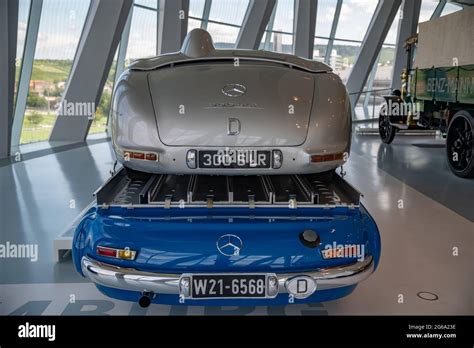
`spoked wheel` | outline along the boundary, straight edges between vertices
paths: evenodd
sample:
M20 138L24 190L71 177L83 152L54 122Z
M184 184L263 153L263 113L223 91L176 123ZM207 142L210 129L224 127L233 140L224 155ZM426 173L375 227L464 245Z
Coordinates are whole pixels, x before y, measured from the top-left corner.
M396 128L390 124L389 117L387 114L386 109L386 105L383 105L380 111L379 118L379 134L381 139L383 143L388 144L390 144L393 140L396 134Z
M448 128L446 145L447 151L448 163L454 174L460 177L467 178L474 177L474 153L473 149L474 127L474 120L468 111L461 110L455 114Z

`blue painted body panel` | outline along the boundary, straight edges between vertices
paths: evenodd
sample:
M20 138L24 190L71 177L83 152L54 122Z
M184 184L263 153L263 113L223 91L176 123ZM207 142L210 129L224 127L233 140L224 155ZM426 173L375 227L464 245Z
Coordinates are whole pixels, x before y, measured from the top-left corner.
M376 224L362 205L357 209L341 207L327 209L319 208L288 209L284 208L187 208L183 209L143 208L130 209L115 207L104 209L94 206L85 214L76 230L73 241L73 259L78 272L82 273L80 265L82 257L86 255L96 260L117 266L134 268L141 271L165 273L262 272L284 273L309 271L324 267L330 267L347 264L356 261L348 258L322 259L321 251L327 244L364 244L366 255L373 255L376 268L380 257L380 237ZM185 304L215 305L288 304L288 294L283 294L274 299L256 300L187 300ZM217 239L224 234L235 234L243 240L243 246L239 255L230 257L220 254L216 246ZM134 261L119 260L99 256L94 252L97 245L123 248L128 247L139 252ZM318 291L305 300L295 300L295 303L327 301L347 295L354 290L355 286ZM308 248L301 243L298 237L305 229L312 229L320 235L321 245L316 248ZM140 293L97 286L100 290L111 297L127 300L137 301ZM178 304L178 295L160 295L153 301L159 303Z

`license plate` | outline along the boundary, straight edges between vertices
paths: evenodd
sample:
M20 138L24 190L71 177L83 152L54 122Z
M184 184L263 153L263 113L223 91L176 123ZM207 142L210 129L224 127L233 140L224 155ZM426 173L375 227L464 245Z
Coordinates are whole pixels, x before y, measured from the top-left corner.
M199 151L199 167L202 168L270 168L270 162L271 160L270 151L237 149L228 149L224 150L211 150Z
M191 279L191 298L262 298L266 296L266 275L262 274L263 275L193 275Z

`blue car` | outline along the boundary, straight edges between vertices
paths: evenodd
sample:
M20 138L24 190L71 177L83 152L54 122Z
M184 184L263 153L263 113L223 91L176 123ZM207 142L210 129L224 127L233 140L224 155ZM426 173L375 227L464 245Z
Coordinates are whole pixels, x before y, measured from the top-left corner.
M143 174L142 178L130 179L122 169L96 192L97 203L86 212L76 230L73 241L73 258L77 271L94 282L101 292L113 298L137 302L145 308L152 303L174 305L280 305L329 301L348 295L377 268L381 249L379 232L375 222L359 201L359 193L337 175L329 181L315 175L222 177L218 176L166 175Z

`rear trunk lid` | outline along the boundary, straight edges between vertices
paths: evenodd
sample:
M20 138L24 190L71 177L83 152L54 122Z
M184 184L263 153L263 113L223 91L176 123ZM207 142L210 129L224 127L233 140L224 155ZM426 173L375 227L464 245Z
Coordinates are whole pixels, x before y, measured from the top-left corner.
M148 73L148 78L160 139L167 146L296 146L305 143L312 105L314 88L314 74L309 72L275 63L241 62L239 66L235 66L233 61L190 63L157 69Z

